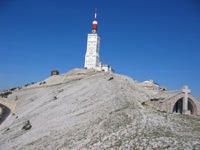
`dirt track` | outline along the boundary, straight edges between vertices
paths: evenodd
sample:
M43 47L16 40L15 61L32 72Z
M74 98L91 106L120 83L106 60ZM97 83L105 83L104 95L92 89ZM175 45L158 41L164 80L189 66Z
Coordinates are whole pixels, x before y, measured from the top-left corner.
M0 107L3 108L3 113L0 120L0 129L8 118L9 120L9 118L14 111L16 107L16 103L12 101L4 99L1 98L0 101Z

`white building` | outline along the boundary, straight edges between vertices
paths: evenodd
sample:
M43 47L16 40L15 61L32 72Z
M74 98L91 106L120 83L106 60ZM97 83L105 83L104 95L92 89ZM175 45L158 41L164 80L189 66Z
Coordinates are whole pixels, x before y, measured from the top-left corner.
M97 15L97 13L95 10L94 22L93 20L92 27L92 33L90 33L88 34L87 43L87 47L85 57L85 61L84 68L91 69L95 69L100 71L113 72L115 72L114 71L111 66L104 64L101 62L100 61L100 57L99 53L100 47L100 38L98 34L97 33L98 23L96 19Z
M151 80L147 80L143 82L142 82L138 84L149 89L158 90L159 88L159 84L158 84L152 80L150 79Z

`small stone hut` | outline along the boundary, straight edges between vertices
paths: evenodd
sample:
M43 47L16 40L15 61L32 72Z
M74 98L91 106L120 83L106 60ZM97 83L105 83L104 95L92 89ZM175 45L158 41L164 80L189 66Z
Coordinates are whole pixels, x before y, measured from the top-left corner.
M59 75L59 71L57 70L52 70L51 72L51 76L55 75Z

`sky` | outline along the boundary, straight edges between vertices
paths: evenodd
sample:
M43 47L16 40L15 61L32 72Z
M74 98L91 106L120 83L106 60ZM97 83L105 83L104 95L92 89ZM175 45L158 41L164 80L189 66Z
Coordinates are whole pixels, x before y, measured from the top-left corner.
M56 69L61 73L65 73L75 68L83 68L86 50L87 34L91 32L91 27L94 16L94 8L98 9L97 19L98 23L98 33L101 38L100 47L100 61L104 63L109 64L114 68L116 73L126 75L140 82L152 79L161 86L165 86L170 90L180 90L184 85L188 85L194 96L200 99L200 0L58 0L0 0L0 90L4 90L13 87L23 86L28 83L41 81L49 77L52 70Z

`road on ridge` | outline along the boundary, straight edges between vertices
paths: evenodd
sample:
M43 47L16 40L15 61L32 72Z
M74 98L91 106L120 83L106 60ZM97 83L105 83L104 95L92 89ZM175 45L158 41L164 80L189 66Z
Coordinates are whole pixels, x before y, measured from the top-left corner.
M0 106L2 109L3 111L1 116L0 114L0 125L4 122L9 115L11 111L10 110L8 107L2 104L0 104Z

